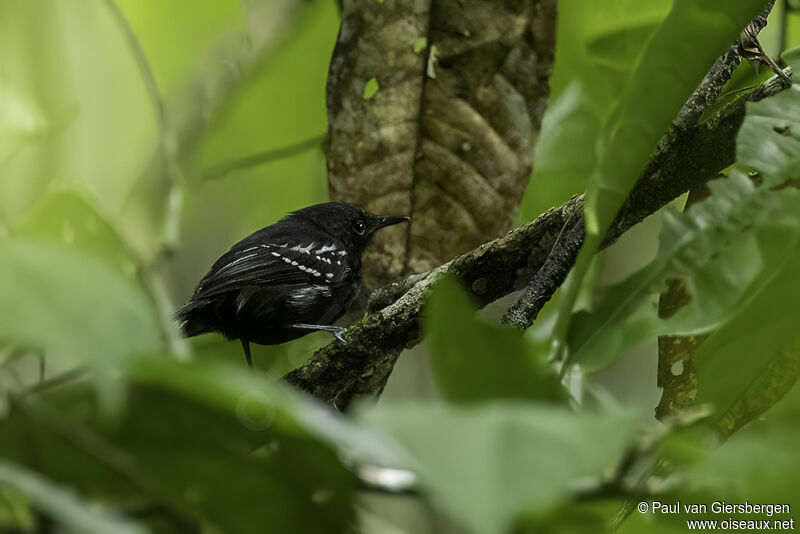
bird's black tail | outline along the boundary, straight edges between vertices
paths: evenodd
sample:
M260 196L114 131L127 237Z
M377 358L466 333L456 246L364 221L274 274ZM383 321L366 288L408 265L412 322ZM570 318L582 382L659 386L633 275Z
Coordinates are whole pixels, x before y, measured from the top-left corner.
M191 337L210 332L206 322L203 319L205 304L191 299L190 301L176 311L175 318L179 325L181 332L184 337Z

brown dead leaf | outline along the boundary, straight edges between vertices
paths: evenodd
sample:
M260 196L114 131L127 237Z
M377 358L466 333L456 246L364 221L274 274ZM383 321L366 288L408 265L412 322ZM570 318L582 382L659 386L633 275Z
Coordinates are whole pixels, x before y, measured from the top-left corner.
M508 231L532 170L532 148L549 94L548 80L552 70L555 38L555 0L470 0L347 0L342 2L341 27L331 63L327 88L329 135L326 148L331 199L356 203L375 213L411 215L411 223L382 231L365 257L366 284L376 286L409 274L425 271Z

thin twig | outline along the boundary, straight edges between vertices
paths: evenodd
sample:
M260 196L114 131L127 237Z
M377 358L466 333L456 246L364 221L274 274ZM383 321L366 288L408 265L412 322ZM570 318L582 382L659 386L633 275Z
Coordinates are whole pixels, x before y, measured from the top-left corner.
M256 166L297 155L316 148L321 148L321 144L326 139L326 134L322 134L279 148L265 151L239 158L224 161L213 165L205 169L201 173L201 181L208 181L221 178L234 171Z
M556 242L554 249L540 269L536 273L517 300L502 318L502 323L516 328L525 329L531 326L544 305L551 299L557 288L561 286L574 263L582 245L585 234L584 220L580 215L563 237Z
M722 90L741 61L740 44L736 43L724 54L716 60L712 68L678 113L670 128L659 142L657 154L646 167L640 178L640 182L663 172L664 164L663 155L671 153L684 139L684 133L695 127L705 112L719 100ZM575 262L583 242L584 235L582 227L570 231L570 236L550 256L539 271L531 280L513 305L503 317L503 323L521 329L526 329L532 325L542 308L552 297L555 291L561 286ZM750 33L742 32L742 40L755 41L755 34L766 25L766 18L774 0L747 26ZM780 75L788 80L788 76L781 71Z
M115 0L106 0L106 4L122 33L130 49L144 83L145 88L154 110L157 122L159 139L158 144L163 167L170 184L162 233L162 248L166 249L162 254L166 256L177 245L179 238L179 225L182 208L182 192L183 177L175 148L175 143L171 142L174 137L174 133L170 127L165 105L154 74L148 59L133 29L124 13Z
M160 250L153 260L147 261L134 252L136 247L127 246L128 251L136 259L137 271L158 314L163 333L173 354L185 355L189 352L187 346L174 325L174 305L166 292L163 280L158 273L161 261L170 255L179 241L179 231L183 200L183 177L172 139L174 134L169 125L166 108L151 66L135 33L124 13L115 0L106 0L106 4L128 45L135 61L155 113L158 129L158 144L161 163L169 183L169 190L165 210Z
M64 372L58 375L39 381L15 396L16 398L20 399L32 394L35 394L62 386L79 380L88 375L88 369L83 367L78 367Z

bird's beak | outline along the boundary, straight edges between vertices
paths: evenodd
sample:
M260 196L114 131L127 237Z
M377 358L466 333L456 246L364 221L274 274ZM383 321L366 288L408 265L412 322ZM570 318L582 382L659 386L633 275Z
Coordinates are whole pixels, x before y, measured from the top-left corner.
M381 228L409 221L411 217L389 216L376 216L374 222L373 232Z
M379 216L376 224L374 229L382 228L385 226L390 226L394 224L399 224L402 222L406 222L411 220L411 217L396 217L392 215L388 215L386 216Z

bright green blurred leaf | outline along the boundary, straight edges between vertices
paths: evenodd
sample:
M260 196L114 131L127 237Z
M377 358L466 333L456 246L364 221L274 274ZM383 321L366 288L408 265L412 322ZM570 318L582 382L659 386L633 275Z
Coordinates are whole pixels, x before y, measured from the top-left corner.
M424 485L449 514L474 531L487 534L505 531L520 515L542 513L557 505L581 484L596 479L606 470L611 468L630 444L635 431L636 417L625 413L577 414L563 408L508 402L491 402L468 409L451 405L425 404L379 405L362 416L368 425L386 431L408 450Z
M128 354L158 350L163 341L153 306L143 289L99 260L63 245L16 238L0 239L0 339L14 345L45 350L48 355L62 356L74 361L97 363L116 360Z
M348 454L355 455L363 461L369 461L377 464L397 462L400 453L387 441L353 424L329 407L288 387L276 383L274 379L259 373L254 373L239 363L232 365L215 361L186 363L162 356L132 359L128 371L131 378L138 383L161 388L181 395L197 403L240 417L243 403L258 412L276 414L275 427L284 431L306 433Z
M559 98L551 102L543 119L542 128L535 151L535 165L533 174L521 206L521 216L524 221L532 220L549 208L557 205L583 190L596 162L595 150L586 148L577 151L574 147L589 147L599 132L601 120L592 113L587 102L586 88L576 83L566 88Z
M583 191L595 164L596 154L595 145L603 123L618 102L625 83L635 68L649 38L669 11L673 0L642 2L630 0L576 0L559 5L555 67L550 83L552 90L551 101L544 118L536 149L534 172L521 207L523 220L531 220L548 208L558 205L570 197Z
M776 193L766 186L754 187L749 179L737 170L729 178L710 182L713 196L681 213L669 211L664 215L658 255L650 264L622 282L602 291L598 306L593 311L576 314L570 334L571 360L591 371L604 367L623 355L627 349L646 339L662 335L700 335L719 327L734 317L740 310L740 301L761 272L763 265L760 227L781 219L800 233L800 217L792 217L796 210L793 205L796 194L792 191ZM685 278L691 301L668 320L660 319L651 299L666 286L667 280Z
M180 89L181 84L191 73L204 53L208 52L209 45L241 27L246 19L246 7L240 2L221 3L213 0L198 0L193 2L190 10L180 2L163 2L155 0L114 0L120 6L133 29L148 59L159 87L165 94ZM178 23L181 31L175 31Z
M353 521L354 476L343 468L331 443L342 450L381 462L395 462L371 435L348 424L339 415L240 366L182 363L163 357L130 359L128 368L133 383L127 389L125 408L109 421L96 395L78 385L22 400L0 425L0 453L80 490L84 494L118 502L162 502L172 514L197 518L223 532L238 533L263 532L265 528L279 532L340 532ZM32 447L40 453L34 457L27 453ZM364 451L379 451L369 456Z
M563 399L565 395L557 374L543 361L535 360L526 340L514 329L481 321L475 317L476 307L454 279L446 277L437 283L427 303L425 328L433 372L440 389L447 399L457 402L469 402L500 398L521 398L551 400Z
M39 240L49 240L86 253L104 261L121 273L133 278L136 273L136 266L125 245L107 219L99 214L86 198L74 189L48 193L41 198L32 211L14 231L14 235Z
M646 44L637 67L622 90L618 104L605 122L597 144L598 160L587 190L585 201L586 238L571 276L564 289L553 348L557 352L561 352L578 290L592 258L611 223L662 136L687 98L719 55L734 41L741 29L764 6L761 0L750 0L733 4L720 0L698 3L691 0L676 0L672 9ZM571 147L575 150L596 148L594 144L586 147Z
M0 136L3 140L0 156L0 219L7 224L12 223L29 208L46 186L60 174L61 150L64 142L63 129L72 124L77 111L77 96L74 86L63 81L70 75L64 49L65 32L57 12L47 0L32 0L24 2L0 2L0 121Z
M732 436L718 448L710 453L705 460L689 473L689 486L707 492L717 499L724 498L732 502L789 503L793 512L800 503L800 492L795 481L800 477L800 468L797 462L797 443L800 438L797 422L800 415L800 389L796 386L763 416ZM800 366L800 360L796 360L796 365Z
M624 89L618 105L604 125L600 144L598 166L587 192L586 205L586 224L588 233L601 239L642 170L660 138L665 132L680 108L717 58L736 39L741 29L764 7L762 0L748 0L733 4L720 0L698 3L691 0L676 0L672 9L647 44L637 68Z
M757 392L748 392L761 374L770 371L770 362L785 353L800 351L800 332L797 327L800 322L800 311L797 305L800 300L800 279L797 275L800 270L800 232L796 228L791 232L778 228L763 238L771 249L764 254L769 259L765 275L759 284L747 293L748 306L731 322L711 335L697 350L694 359L698 382L697 403L709 403L714 406L717 420L746 394L761 396L767 401L776 402L775 393L767 389ZM800 194L795 194L793 208L800 206ZM747 402L756 404L757 397L750 397Z
M628 348L645 339L659 335L697 335L717 328L738 314L742 305L736 305L763 268L762 247L772 250L772 262L780 261L784 252L764 240L776 239L770 231L760 232L759 227L783 226L794 230L780 238L792 243L800 229L797 206L800 202L795 191L773 192L770 188L795 175L800 167L800 146L791 132L800 130L800 116L792 111L800 108L800 94L795 87L758 103L749 104L746 117L737 139L739 163L766 173L766 183L756 189L740 171L732 171L728 180L711 182L712 196L679 216L669 212L665 215L658 256L646 268L619 284L604 291L604 298L598 308L589 313L577 315L570 335L571 359L591 369L604 366L616 359ZM668 321L659 320L647 299L662 289L668 279L685 277L692 301ZM769 271L761 279L771 276Z
M800 85L795 83L791 88L765 100L748 104L746 118L740 129L737 140L737 160L739 164L749 166L776 179L797 177L800 172L800 111ZM800 57L795 57L793 67L795 73L800 73Z

